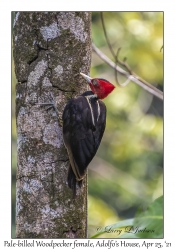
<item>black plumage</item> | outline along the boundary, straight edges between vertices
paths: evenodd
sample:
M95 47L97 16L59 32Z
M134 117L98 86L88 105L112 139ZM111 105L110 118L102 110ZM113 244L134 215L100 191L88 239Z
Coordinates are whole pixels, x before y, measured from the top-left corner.
M76 181L81 187L82 180L85 176L87 168L89 164L95 155L99 146L105 129L106 121L106 109L105 105L102 101L97 99L94 95L92 91L88 91L77 97L70 100L66 105L63 112L63 137L66 148L67 149L70 162L70 166L68 171L68 175L67 182L68 180L68 185L73 191L74 198L76 194Z

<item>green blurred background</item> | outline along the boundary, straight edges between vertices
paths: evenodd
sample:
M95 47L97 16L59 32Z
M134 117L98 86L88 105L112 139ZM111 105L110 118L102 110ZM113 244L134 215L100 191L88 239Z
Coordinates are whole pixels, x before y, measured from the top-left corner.
M107 123L105 132L99 149L96 156L89 166L88 177L88 188L89 192L88 201L88 233L89 237L97 232L97 228L106 226L121 220L134 217L139 207L144 208L153 200L163 194L163 102L157 98L148 93L140 87L133 83L129 83L126 87L117 87L104 101L107 107ZM127 62L133 71L139 76L163 91L163 50L160 50L163 44L163 12L103 12L104 19L108 36L115 52L121 46L120 60L127 56ZM16 81L14 71L14 62L12 62L12 237L15 237L15 195L16 189L15 185L17 158L16 157L16 131L15 108L15 87ZM113 60L112 56L106 42L100 18L100 12L92 12L92 39L95 45L103 51L109 58ZM93 52L92 57L91 77L95 77L104 78L116 85L114 70L107 65ZM106 233L102 237L112 238L118 235ZM119 82L123 83L126 79L119 75ZM14 14L12 14L12 21L13 23Z

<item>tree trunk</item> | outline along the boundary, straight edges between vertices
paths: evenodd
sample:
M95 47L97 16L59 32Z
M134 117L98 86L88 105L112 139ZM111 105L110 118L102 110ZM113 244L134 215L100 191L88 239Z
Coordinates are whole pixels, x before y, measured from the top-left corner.
M67 152L63 144L62 131L62 113L65 105L69 99L87 90L87 85L79 74L81 72L88 74L90 69L91 57L91 36L90 32L91 14L88 12L18 12L15 17L13 39L14 51L15 71L18 82L16 86L16 102L17 140L17 167L16 220L16 234L17 238L86 238L87 234L87 178L83 182L82 188L77 190L77 196L75 200L72 199L72 191L68 186L66 182L69 163ZM48 106L41 106L36 103L49 103L54 102L58 109L58 117L54 108L48 109Z

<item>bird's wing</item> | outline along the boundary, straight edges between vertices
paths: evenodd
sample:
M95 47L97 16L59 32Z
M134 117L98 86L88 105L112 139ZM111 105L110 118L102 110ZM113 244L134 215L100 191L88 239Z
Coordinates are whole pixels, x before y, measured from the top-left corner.
M103 102L99 101L97 106L97 100L92 102L91 109L85 96L80 96L70 100L65 107L63 114L63 136L65 145L67 149L71 165L77 180L81 180L84 176L88 165L95 155L101 141L104 132L106 119L106 108ZM93 119L92 115L94 117L94 121Z

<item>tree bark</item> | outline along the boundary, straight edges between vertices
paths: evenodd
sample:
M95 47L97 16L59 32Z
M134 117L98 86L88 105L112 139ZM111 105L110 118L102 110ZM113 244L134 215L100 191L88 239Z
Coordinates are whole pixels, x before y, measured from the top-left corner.
M16 234L17 238L86 238L87 234L87 178L83 182L82 188L77 190L77 196L75 200L72 199L72 192L69 188L66 182L69 163L67 152L63 144L62 131L62 113L65 105L69 99L87 90L87 85L78 72L89 73L91 60L91 33L90 29L91 17L91 13L87 12L19 12L15 15L13 38L15 69L16 77L18 81L16 85L16 103L17 141L17 162L16 225ZM54 108L46 109L49 107L36 104L45 102L46 103L54 102L58 109L58 117Z

